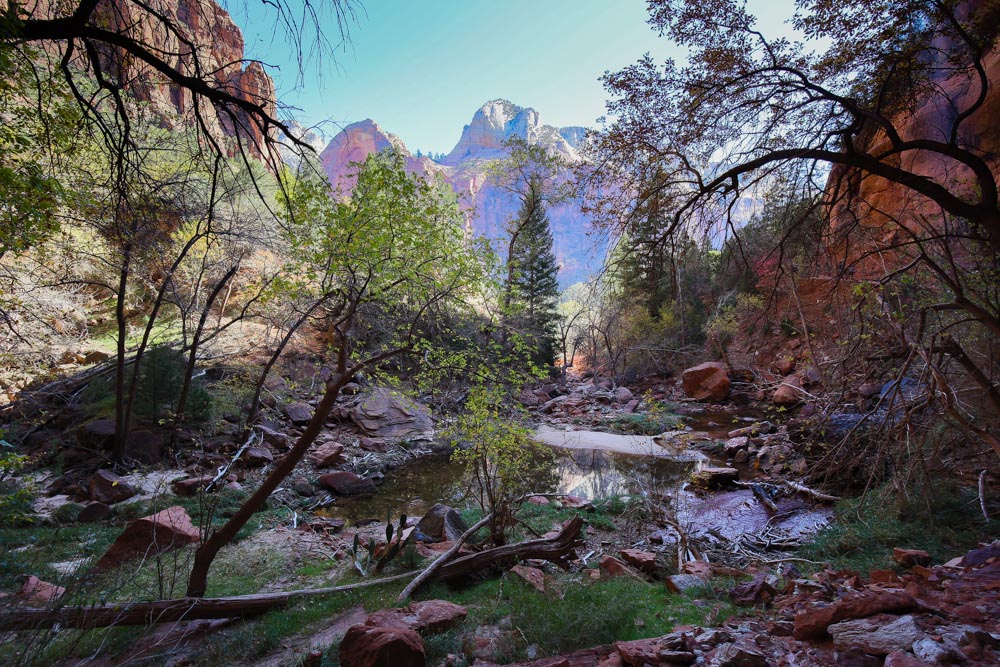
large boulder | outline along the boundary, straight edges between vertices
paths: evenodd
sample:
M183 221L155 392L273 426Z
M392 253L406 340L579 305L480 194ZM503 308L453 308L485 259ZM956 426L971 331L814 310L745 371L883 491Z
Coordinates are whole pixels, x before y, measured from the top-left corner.
M422 634L434 634L447 631L463 620L468 613L465 607L449 602L441 600L430 600L413 603L406 608L395 608L378 611L369 615L364 624L369 626L407 628Z
M139 492L124 479L107 470L98 470L89 478L87 485L89 500L110 505L125 500L135 495Z
M347 471L337 471L321 475L318 480L320 485L338 495L346 496L361 495L374 493L376 489L374 482L370 479L362 477Z
M185 509L179 506L173 506L155 514L136 520L126 528L96 564L96 569L105 570L140 557L149 557L190 544L194 544L200 541L200 531L193 524Z
M343 445L333 440L321 444L309 455L309 459L317 468L330 467L338 465L345 462L346 458Z
M706 362L683 371L682 377L685 394L689 397L701 401L722 401L728 397L731 383L729 378L727 365L719 362Z
M312 418L314 411L313 407L304 402L294 402L285 406L283 410L286 417L295 425L307 425Z
M397 392L384 388L378 388L369 393L367 397L351 411L350 417L367 435L395 440L431 440L434 435L433 421L427 407Z
M801 379L796 376L791 376L784 379L774 392L771 398L772 403L779 406L789 406L797 404L802 400L803 395L801 391L802 385Z
M438 503L433 506L421 519L417 525L418 531L431 538L438 540L456 541L468 528L457 511L451 507Z
M424 667L426 660L422 639L418 633L407 628L356 625L349 628L340 645L339 652L340 663L346 667Z

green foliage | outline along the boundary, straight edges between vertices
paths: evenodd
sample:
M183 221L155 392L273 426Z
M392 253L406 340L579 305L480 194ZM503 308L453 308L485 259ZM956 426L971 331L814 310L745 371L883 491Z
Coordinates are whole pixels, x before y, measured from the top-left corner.
M362 558L360 544L360 536L355 534L352 547L349 552L352 556L355 569L362 577L366 577L373 573L380 574L388 563L394 560L403 553L403 534L406 528L407 516L402 514L397 528L387 519L385 535L386 542L381 555L375 558L375 554L378 544L373 540L369 540L365 547L367 554ZM374 570L371 566L374 557ZM395 534L396 542L392 541Z
M682 416L670 411L669 406L646 395L641 405L643 411L630 414L618 415L606 424L616 431L628 434L651 435L656 435L668 430L676 429L683 426Z
M512 227L517 233L511 240L506 287L509 297L507 324L517 330L530 349L532 361L540 367L552 369L555 358L555 328L559 315L555 306L559 293L557 276L558 268L553 250L553 239L543 197L541 179L530 178L517 221Z
M174 413L184 380L187 361L182 353L168 346L158 346L151 349L144 355L138 388L136 394L136 414L155 422L169 418ZM185 415L196 421L205 421L211 414L211 397L200 378L194 378L186 400Z
M864 497L840 501L836 509L836 519L811 542L798 551L798 555L809 560L833 562L837 567L851 569L864 573L872 569L896 568L891 551L895 547L924 549L930 553L936 562L944 562L975 546L978 542L1000 538L1000 524L995 520L986 522L979 510L976 489L942 481L929 488L914 488L912 498L902 497L898 491L887 486L869 493Z
M503 544L514 521L514 514L525 493L538 490L539 485L543 483L553 455L551 451L531 441L529 429L523 425L525 416L498 387L475 386L471 391L463 412L450 430L452 444L456 447L452 455L453 460L466 464L473 496L484 514L491 514L491 540L498 544Z
M708 337L720 352L724 352L737 334L748 331L751 322L759 316L764 304L762 297L746 294L738 294L731 302L721 306L716 314L710 318L706 326L706 332Z
M4 440L0 439L0 527L22 525L31 523L33 494L32 489L16 478L16 475L23 470L28 461L28 457L16 453L14 446Z

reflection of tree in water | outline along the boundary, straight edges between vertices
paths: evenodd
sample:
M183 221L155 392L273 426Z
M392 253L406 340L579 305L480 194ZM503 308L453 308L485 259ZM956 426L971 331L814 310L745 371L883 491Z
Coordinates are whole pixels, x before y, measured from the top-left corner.
M628 495L647 495L651 493L674 495L679 491L695 464L688 462L679 462L662 458L654 459L602 451L594 449L570 450L569 455L557 459L556 468L559 478L558 491L590 499L605 498Z

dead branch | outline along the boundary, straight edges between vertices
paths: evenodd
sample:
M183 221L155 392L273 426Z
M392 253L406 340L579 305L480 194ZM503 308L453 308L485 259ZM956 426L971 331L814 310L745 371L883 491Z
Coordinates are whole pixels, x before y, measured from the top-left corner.
M449 560L456 554L467 539L491 520L493 514L489 514L482 519L462 534L449 549L435 560L422 572L408 584L398 596L397 602L401 604L429 579Z

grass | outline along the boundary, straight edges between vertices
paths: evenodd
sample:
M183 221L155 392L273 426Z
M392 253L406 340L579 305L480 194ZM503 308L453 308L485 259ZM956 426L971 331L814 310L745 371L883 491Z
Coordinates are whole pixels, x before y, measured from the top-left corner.
M944 562L976 546L979 541L997 539L1000 535L1000 522L993 520L987 523L980 512L975 489L949 482L939 484L925 493L919 489L913 492L907 501L888 488L876 490L861 498L841 501L836 505L836 520L818 535L814 541L800 549L797 555L810 560L834 562L837 567L865 573L873 569L889 569L897 566L892 559L892 548L897 547L923 549L930 553L935 562Z

